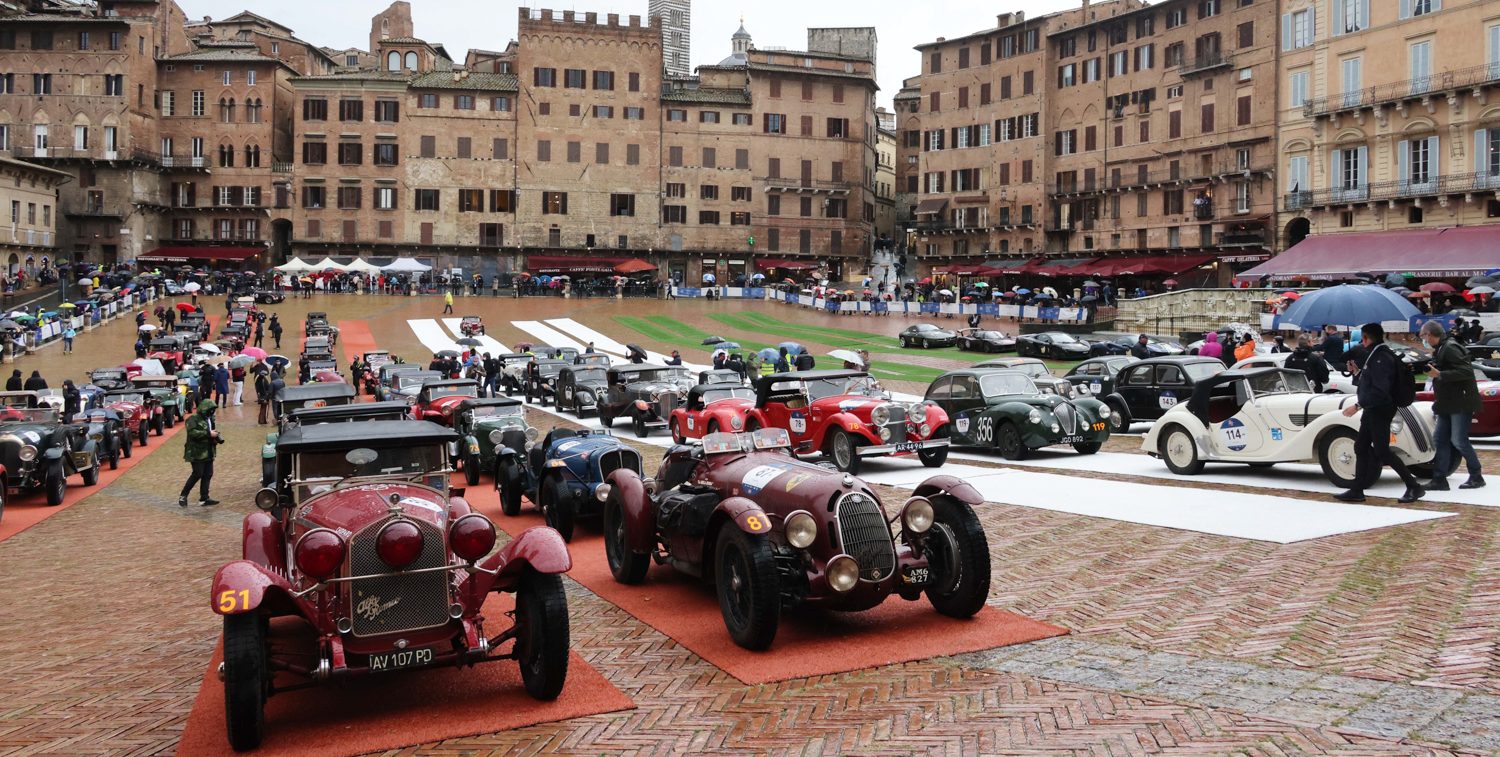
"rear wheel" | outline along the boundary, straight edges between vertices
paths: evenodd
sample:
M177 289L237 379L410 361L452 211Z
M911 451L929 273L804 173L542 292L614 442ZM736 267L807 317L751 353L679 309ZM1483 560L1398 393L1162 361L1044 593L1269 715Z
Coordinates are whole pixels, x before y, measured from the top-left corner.
M177 413L175 409L171 409L163 412L163 420L158 423L156 429L159 435L161 435L161 427L164 423L165 428L171 428L175 427L177 420Z
M1003 457L1009 460L1021 460L1026 458L1030 451L1026 445L1018 428L1013 423L1005 422L1000 425L996 432L995 441L997 449Z
M940 496L930 499L935 517L928 539L930 561L933 567L933 582L926 590L929 601L938 612L951 617L964 618L971 617L983 609L989 592L991 576L990 554L985 533L977 517L968 505L951 497Z
M570 542L573 536L575 516L575 505L568 486L559 475L552 475L542 482L539 492L539 506L542 510L546 524L558 532L566 542Z
M540 573L529 569L522 576L516 598L516 654L525 689L532 697L541 700L553 700L561 693L567 674L570 637L566 595L560 575Z
M650 562L650 554L633 552L629 547L622 495L618 488L613 488L606 501L603 514L603 525L606 555L612 574L617 582L624 584L638 584L644 581Z
M836 429L827 443L827 455L839 470L854 475L858 475L861 461L857 451L858 445L854 435L841 429Z
M1357 433L1347 428L1340 427L1332 430L1319 441L1319 462L1326 477L1336 486L1347 489L1355 488L1358 476L1356 449Z
M1174 425L1163 434L1158 443L1158 452L1170 470L1176 475L1196 475L1202 471L1204 465L1198 453L1194 439L1187 429Z
M115 447L109 456L109 465L111 470L117 470L122 451L120 439L119 441L118 435L115 440Z
M779 580L770 543L765 536L746 534L731 522L723 526L715 551L715 583L725 625L735 643L747 649L762 650L770 646L777 632L780 609Z
M231 747L237 751L248 751L260 746L264 733L264 706L268 693L270 678L265 621L256 613L224 616L224 645L223 674L226 714L226 731Z

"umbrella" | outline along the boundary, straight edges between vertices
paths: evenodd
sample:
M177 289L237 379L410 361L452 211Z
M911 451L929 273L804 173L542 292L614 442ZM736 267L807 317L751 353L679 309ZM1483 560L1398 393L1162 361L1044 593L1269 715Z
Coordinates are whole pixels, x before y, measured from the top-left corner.
M714 346L715 350L736 350L741 349L741 345L739 343L731 341L723 341Z
M1019 287L1012 290L1015 295L1022 296L1029 295L1031 292L1031 290L1026 288L1019 288Z
M93 282L91 278L84 277L79 279L77 283L80 286L92 286Z
M1092 287L1096 288L1101 286L1097 281L1088 280L1083 282L1081 286L1087 288Z
M716 283L716 277L714 274L706 273L702 275L702 279L704 283Z
M78 306L70 302L66 302L59 305L59 309L73 309Z
M267 364L277 368L283 368L290 364L290 360L288 357L280 355L270 355L264 358L264 360Z
M1175 278L1170 278L1162 282L1164 286L1176 286L1180 283Z
M638 359L644 360L648 357L645 349L635 344L627 344L627 357L631 359L640 358Z
M799 343L787 341L789 342L783 342L778 345L778 348L786 350L789 355L796 355L805 352L805 348Z
M1404 296L1412 292L1410 289L1403 286L1404 287L1394 287L1389 290L1393 292Z
M158 326L151 324L145 324L139 327L140 331L150 332L158 330Z
M214 366L222 365L231 363L234 358L226 355L218 355L205 361L208 364Z
M1425 299L1431 297L1430 293L1424 292L1410 292L1405 295L1408 299Z
M1465 284L1466 287L1493 285L1497 282L1497 278L1488 274L1470 277Z
M987 288L991 286L989 283L981 281L982 282L975 282L972 286L979 288ZM1085 285L1089 285L1086 281ZM1094 285L1097 286L1097 284Z
M925 284L932 284L932 277L927 277L922 279L916 283Z
M778 350L768 347L767 348L763 348L756 354L764 361L774 361L779 357ZM0 328L3 328L3 324L0 324Z
M193 293L201 290L202 286L196 282L192 282L185 285L183 288L184 292Z
M1353 273L1352 278L1362 279L1368 282L1373 282L1376 277L1373 273L1365 271Z
M13 313L15 321L22 322L33 322L37 320L35 316L28 314L14 315Z
M256 358L242 354L232 358L229 363L231 368L246 368L256 363Z
M6 319L4 320L0 320L0 330L17 330L21 328L20 324L13 320Z
M1432 293L1451 293L1456 291L1453 286L1444 282L1430 282L1419 286L1420 291Z
M195 348L205 352L216 353L220 353L221 349L217 346L211 343L202 343Z
M454 350L443 350L434 353L435 357L457 358L461 356L461 352Z
M938 295L950 297L954 294L952 290L948 289L942 289L938 291Z
M477 339L470 337L467 337L456 340L455 343L463 346L476 347L482 346L482 343Z
M1486 285L1482 285L1469 289L1467 294L1476 295L1490 295L1495 293L1496 291L1493 287Z
M702 345L712 345L727 341L725 338L719 336L711 335L704 338L701 342Z
M190 303L176 303L175 308L185 313L190 313L197 312L198 308Z
M1395 287L1404 286L1406 278L1403 274L1397 273L1390 273L1385 277L1386 286L1394 288Z
M1325 325L1356 326L1366 323L1388 321L1405 321L1421 312L1398 294L1377 286L1345 284L1318 290L1304 296L1288 308L1279 320L1284 324L1294 324L1305 330L1320 328Z
M246 347L242 352L242 354L250 356L257 359L267 359L267 354L262 348L250 346L252 347Z
M850 350L842 349L836 349L827 353L828 356L844 362L853 363L857 365L864 366L864 361L857 353Z
M12 318L29 317L31 314L25 311L18 310L10 313L8 317Z
M1097 295L1090 294L1082 297L1079 300L1080 303L1088 303L1097 302L1099 298Z
M756 273L750 277L752 281L761 280L765 279L765 275L761 273Z
M1471 309L1465 308L1460 308L1449 311L1448 315L1468 317L1477 317L1477 312Z

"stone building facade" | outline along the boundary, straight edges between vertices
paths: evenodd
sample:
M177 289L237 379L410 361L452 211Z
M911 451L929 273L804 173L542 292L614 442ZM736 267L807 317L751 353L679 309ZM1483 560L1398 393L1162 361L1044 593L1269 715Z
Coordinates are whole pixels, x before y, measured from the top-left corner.
M7 214L0 218L0 265L7 274L13 273L30 259L38 266L44 256L56 261L58 250L59 188L72 180L71 174L13 158L0 157L0 212Z

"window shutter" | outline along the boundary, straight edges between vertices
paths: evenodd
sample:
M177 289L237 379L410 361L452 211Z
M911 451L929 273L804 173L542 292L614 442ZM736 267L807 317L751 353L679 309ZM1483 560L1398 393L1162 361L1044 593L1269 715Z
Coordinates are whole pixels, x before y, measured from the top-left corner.
M1436 135L1427 138L1428 143L1429 165L1429 172L1430 180L1435 181L1443 174L1442 168L1443 161L1439 150L1440 138Z
M1306 10L1308 17L1308 26L1310 39L1316 40L1316 5L1311 5Z
M1411 0L1399 0L1399 18L1405 19L1411 16Z
M1357 172L1357 179L1358 186L1363 187L1368 184L1368 147L1362 144L1358 149L1357 162L1356 166Z
M1336 148L1330 151L1330 157L1329 164L1331 168L1332 176L1328 183L1328 187L1335 187L1342 188L1343 184L1343 177L1342 154L1340 150Z
M1488 150L1488 129L1481 128L1476 130L1475 135L1474 168L1477 175L1481 178L1488 178L1489 171Z
M1332 11L1332 27L1330 36L1337 36L1343 33L1343 8L1340 0L1335 0L1331 3Z
M1281 18L1281 45L1283 52L1292 49L1292 14L1283 14Z
M1410 178L1410 146L1408 140L1402 140L1398 142L1397 153L1397 178L1403 185L1409 182Z

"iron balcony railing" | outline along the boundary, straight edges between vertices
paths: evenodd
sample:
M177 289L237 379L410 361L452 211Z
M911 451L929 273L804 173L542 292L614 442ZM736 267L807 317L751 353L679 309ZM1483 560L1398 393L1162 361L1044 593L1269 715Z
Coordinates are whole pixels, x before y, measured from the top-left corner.
M207 168L209 164L207 157L192 157L162 156L159 163L165 168Z
M1220 52L1212 52L1183 62L1179 68L1179 75L1185 76L1233 65L1234 55Z
M1500 83L1500 62L1460 69L1438 72L1427 76L1383 84L1320 98L1310 98L1304 102L1304 115L1310 119L1339 112L1428 96L1452 90Z
M1500 172L1473 172L1429 177L1425 180L1396 180L1349 187L1328 188L1284 194L1284 209L1291 210L1364 202L1409 199L1476 192L1489 192L1500 191Z
M1189 184L1220 181L1258 174L1267 175L1273 170L1269 164L1252 165L1245 167L1230 163L1210 167L1206 170L1200 166L1191 170L1181 166L1176 169L1162 169L1141 174L1137 172L1129 173L1122 172L1118 179L1111 176L1080 181L1046 184L1048 195L1080 195L1178 183Z

